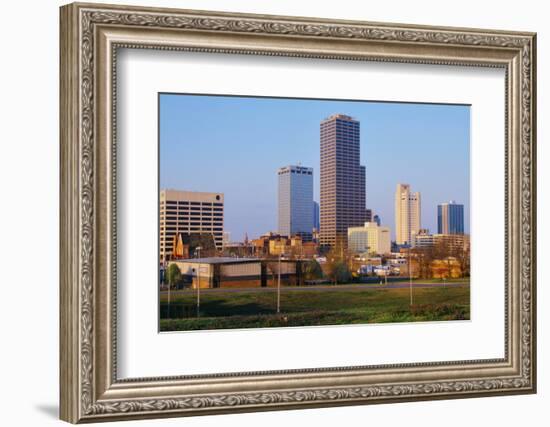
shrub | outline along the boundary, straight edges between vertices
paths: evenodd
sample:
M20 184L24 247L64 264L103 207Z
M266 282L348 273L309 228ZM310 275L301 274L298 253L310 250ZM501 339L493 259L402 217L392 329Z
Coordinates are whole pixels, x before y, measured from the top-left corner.
M170 287L173 287L182 281L182 275L180 270L178 266L174 263L171 263L166 271L166 275L167 281Z

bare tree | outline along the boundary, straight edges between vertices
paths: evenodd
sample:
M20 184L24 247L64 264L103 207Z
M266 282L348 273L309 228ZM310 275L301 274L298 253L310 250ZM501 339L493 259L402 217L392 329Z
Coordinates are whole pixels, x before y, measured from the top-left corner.
M273 286L276 282L276 276L278 273L278 263L274 262L268 262L266 265L267 269L271 274L272 280L272 281Z
M336 244L330 248L326 255L325 271L328 277L336 284L339 282L347 282L352 279L351 272L353 257L350 251L347 249L343 239L337 239Z
M352 275L350 270L348 266L344 261L340 260L333 260L326 263L326 274L336 286L339 283L347 283L352 279Z
M441 278L449 278L452 276L453 250L454 247L452 242L446 239L439 241L434 247L435 249L435 259L441 262L442 264L437 266L438 274Z
M419 278L431 278L431 265L434 258L434 252L432 247L420 248L416 247L411 249L411 254L414 258L418 266L417 270L417 274Z
M469 245L459 246L461 245L455 245L452 249L452 255L458 264L459 270L460 268L460 273L461 277L469 277L470 273L470 249Z
M435 274L434 275L444 279L450 276L450 272L449 267L445 261L438 260L438 262L434 265L433 269Z

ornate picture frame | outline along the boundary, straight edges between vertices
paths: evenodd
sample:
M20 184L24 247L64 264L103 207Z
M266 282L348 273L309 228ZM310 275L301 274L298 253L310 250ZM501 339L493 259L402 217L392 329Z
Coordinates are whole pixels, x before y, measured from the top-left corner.
M346 405L529 393L536 393L536 115L536 35L532 33L419 26L348 21L75 3L61 7L60 120L61 149L60 262L60 418L71 423ZM116 64L118 48L147 49L330 59L383 61L416 64L466 65L504 68L506 75L506 130L506 155L505 270L505 357L501 359L326 368L121 380L117 377L116 208Z

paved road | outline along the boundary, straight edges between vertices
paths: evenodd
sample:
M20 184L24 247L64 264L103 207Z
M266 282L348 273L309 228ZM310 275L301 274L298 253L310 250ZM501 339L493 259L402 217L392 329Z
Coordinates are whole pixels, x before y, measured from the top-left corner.
M341 290L350 291L377 290L390 289L396 289L409 288L409 282L398 282L396 283L388 283L387 285L371 284L361 284L339 285L335 286L331 285L312 285L298 287L294 286L282 286L281 290L285 292L290 291L319 291L324 292L343 291ZM277 292L277 287L263 287L258 288L229 288L201 289L199 293L208 293L225 292L229 293L250 292ZM468 286L469 282L459 283L455 282L446 284L440 283L418 283L413 283L413 288L436 288L445 287L452 288ZM171 291L171 295L196 293L196 289L187 289L183 290ZM168 294L168 291L161 291L162 295Z

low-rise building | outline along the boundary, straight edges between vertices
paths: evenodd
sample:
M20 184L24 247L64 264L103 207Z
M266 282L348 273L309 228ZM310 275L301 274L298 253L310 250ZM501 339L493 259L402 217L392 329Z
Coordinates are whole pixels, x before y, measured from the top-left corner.
M465 250L469 250L470 244L470 236L466 234L434 234L434 246L442 245L452 250L456 250L460 249Z
M432 277L435 278L445 279L454 278L459 278L463 276L464 272L463 272L460 264L456 258L452 257L447 257L446 259L440 260L435 260L430 264L430 268L432 272Z
M184 243L183 235L180 233L176 234L178 235L174 235L173 240L172 259L185 259L190 257L190 246L188 243Z
M317 243L315 242L303 242L302 244L300 256L304 258L312 258L316 256L318 252L319 247Z
M178 233L173 236L172 249L168 259L172 260L189 258L196 253L200 253L206 256L211 256L216 254L217 250L215 244L214 236L206 233L202 234L196 233L190 234L182 233Z
M352 227L348 228L348 249L354 253L386 254L391 252L391 236L389 227L383 227L374 222L367 222L361 227Z
M401 257L399 258L390 258L386 260L387 263L393 266L403 266L407 264L408 262L409 261L405 258L401 258Z
M255 250L254 246L250 243L247 244L243 242L230 242L226 244L225 243L223 251L223 256L230 257L246 258L247 257L255 256Z
M304 242L301 236L295 235L290 237L276 233L270 232L257 239L251 241L254 251L255 256L264 257L284 255L284 256L300 258L312 258L318 253L318 243L309 241Z
M259 238L251 240L250 244L252 245L254 252L254 256L264 257L269 256L270 252L270 242L274 240L286 239L287 237L275 232L269 232L262 235Z
M412 247L423 248L432 247L434 244L434 235L430 234L428 229L420 229L418 233L412 235L411 239L413 239L411 243Z
M274 238L269 240L269 252L268 250L269 255L275 255L273 256L283 255L287 253L287 249L290 245L288 243L288 238L285 236L280 236L276 238Z
M194 290L198 287L203 288L216 288L220 287L223 279L225 287L233 285L240 287L256 287L261 285L261 264L258 259L250 258L214 257L207 258L196 258L185 260L179 260L171 262L178 266L182 275L184 283L190 285Z
M429 234L427 230L421 230L419 233L413 236L413 247L417 248L444 247L451 251L460 249L465 250L469 250L470 240L469 235L465 234Z
M276 286L280 271L282 285L303 285L302 264L307 261L291 260L275 260L252 258L215 257L176 260L169 262L168 269L172 263L177 265L182 275L182 284L193 289L222 288L239 288Z

